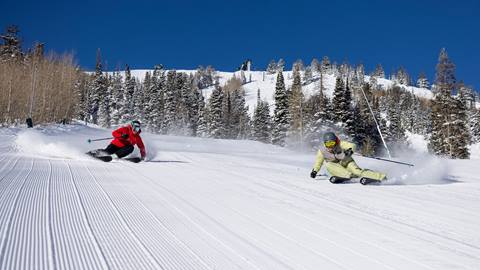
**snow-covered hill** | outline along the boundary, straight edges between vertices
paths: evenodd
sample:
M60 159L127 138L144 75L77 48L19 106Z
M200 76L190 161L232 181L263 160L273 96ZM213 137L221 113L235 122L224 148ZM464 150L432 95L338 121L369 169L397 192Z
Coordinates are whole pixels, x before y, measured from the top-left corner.
M86 144L87 138L108 136L110 131L80 126L50 126L33 130L0 129L0 269L398 269L478 269L480 262L480 180L476 169L479 160L440 160L421 154L405 159L416 164L415 168L399 167L358 157L358 165L387 172L391 180L388 185L362 186L357 183L334 185L321 178L313 180L308 177L315 154L299 154L285 149L250 141L217 140L144 134L150 161L137 164L116 160L106 163L90 159L82 153L91 148L103 147L104 143Z
M243 87L246 93L246 103L249 107L250 114L252 114L257 101L257 90L260 89L262 99L267 100L270 104L274 104L273 99L276 81L276 74L269 74L263 71L246 71L244 72L247 82ZM325 89L325 94L332 98L335 85L336 76L329 74L325 74L323 77L323 86ZM397 85L410 92L411 92L420 97L431 99L433 95L431 91L428 89L402 85ZM304 93L307 97L316 92L320 87L320 79L318 75L310 83L302 86ZM220 85L223 85L234 76L240 78L240 71L234 72L227 72L217 71L216 74L219 79ZM131 74L139 80L142 81L146 72L152 72L152 70L131 70ZM293 83L293 76L292 71L284 71L285 84L288 89ZM385 90L390 87L395 83L392 81L387 79L377 78L377 84L382 86ZM204 96L208 98L214 87L211 87L203 90ZM177 72L183 72L189 74L195 73L197 70L177 70ZM370 76L365 76L366 81L370 80Z

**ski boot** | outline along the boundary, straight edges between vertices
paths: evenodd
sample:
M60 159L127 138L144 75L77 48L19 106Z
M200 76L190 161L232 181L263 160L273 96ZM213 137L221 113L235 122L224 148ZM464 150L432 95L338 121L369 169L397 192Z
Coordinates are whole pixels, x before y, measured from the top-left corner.
M335 176L331 176L329 180L331 183L335 184L339 184L350 180L350 178L344 178Z
M111 156L102 149L98 149L87 152L86 154L97 159L101 160L105 162L109 162L112 161L112 156Z
M360 183L363 185L367 185L372 183L377 184L378 184L382 181L380 180L378 180L364 177L360 179Z

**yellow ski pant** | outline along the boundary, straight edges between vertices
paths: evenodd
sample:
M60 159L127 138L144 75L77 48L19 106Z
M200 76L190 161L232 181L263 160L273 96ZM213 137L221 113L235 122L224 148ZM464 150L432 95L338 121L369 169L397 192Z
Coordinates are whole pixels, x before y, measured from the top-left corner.
M345 168L340 163L328 162L326 164L326 168L329 173L334 176L345 178L360 177L364 177L377 180L384 180L387 176L383 173L377 172L366 169L359 168L355 161L350 161Z

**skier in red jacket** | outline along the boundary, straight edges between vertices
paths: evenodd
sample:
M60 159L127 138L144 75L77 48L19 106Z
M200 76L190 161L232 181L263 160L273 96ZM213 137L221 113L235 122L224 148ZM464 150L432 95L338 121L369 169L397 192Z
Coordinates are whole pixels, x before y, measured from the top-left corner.
M140 150L141 158L143 160L145 159L146 155L145 147L142 140L140 136L141 130L141 122L135 120L130 123L113 131L112 134L114 138L108 146L103 150L107 153L111 155L116 154L118 158L122 158L132 153L134 149L134 145L137 145Z

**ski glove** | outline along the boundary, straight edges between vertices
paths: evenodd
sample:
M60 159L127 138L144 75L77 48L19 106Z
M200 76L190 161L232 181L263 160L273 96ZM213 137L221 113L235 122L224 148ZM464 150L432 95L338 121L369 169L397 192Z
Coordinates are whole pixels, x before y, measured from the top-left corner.
M314 170L312 170L310 176L311 178L315 178L317 174L318 173Z
M122 134L121 137L123 139L128 139L129 135L128 137L128 134Z
M345 156L349 156L353 155L353 150L351 148L344 150L344 152Z

